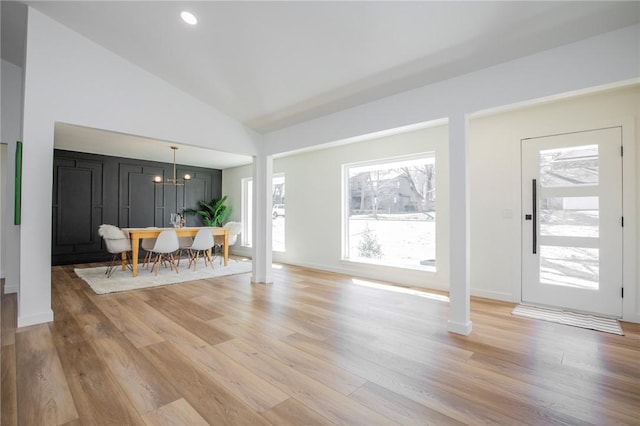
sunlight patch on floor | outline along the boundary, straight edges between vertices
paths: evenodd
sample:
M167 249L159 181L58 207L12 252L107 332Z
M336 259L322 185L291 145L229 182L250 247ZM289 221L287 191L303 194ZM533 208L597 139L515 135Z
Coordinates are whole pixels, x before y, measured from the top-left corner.
M408 294L421 297L442 301L449 302L449 297L444 295L437 294L431 293L424 291L416 290L404 287L397 286L384 284L358 279L353 278L352 282L357 285L389 291L394 292Z

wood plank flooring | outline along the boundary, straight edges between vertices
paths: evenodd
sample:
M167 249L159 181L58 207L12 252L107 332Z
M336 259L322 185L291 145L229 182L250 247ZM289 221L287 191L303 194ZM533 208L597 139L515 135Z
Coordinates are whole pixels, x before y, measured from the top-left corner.
M508 425L587 424L600 425L619 424L640 425L640 325L623 323L624 337L509 315L513 304L473 298L472 305L473 334L467 337L446 333L449 304L441 300L362 286L348 276L287 266L274 271L275 285L251 285L247 274L98 296L72 271L77 265L52 268L52 296L55 322L16 330L16 295L2 297L1 374L1 425L419 425L504 424Z

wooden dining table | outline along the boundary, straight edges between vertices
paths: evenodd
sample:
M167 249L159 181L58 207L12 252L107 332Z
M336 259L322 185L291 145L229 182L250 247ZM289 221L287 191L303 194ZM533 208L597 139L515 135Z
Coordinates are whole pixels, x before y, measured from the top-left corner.
M178 237L194 237L202 227L182 227L180 228L122 228L123 231L128 234L131 240L132 252L132 275L136 278L138 267L138 260L140 241L143 238L157 238L160 233L165 230L175 230ZM224 265L228 266L228 254L229 228L217 227L205 227L210 230L214 236L223 236L223 253ZM122 253L122 269L126 269L126 253Z

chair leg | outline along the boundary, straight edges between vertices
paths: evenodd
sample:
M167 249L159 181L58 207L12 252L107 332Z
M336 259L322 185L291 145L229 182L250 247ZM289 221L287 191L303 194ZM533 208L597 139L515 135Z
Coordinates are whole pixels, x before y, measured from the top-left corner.
M190 269L195 257L196 253L192 250L190 248L189 253L189 261L187 269Z
M133 266L132 257L129 252L126 252L127 265L126 265L129 270L133 271Z
M169 259L171 264L175 270L178 275L179 271L174 258L173 253L170 253L169 255Z
M199 250L195 252L194 261L194 273L197 269L197 264L200 252Z
M214 268L214 259L212 254L211 251L205 251L204 253L205 261L205 266L206 264L206 260L208 259L209 264L213 270Z
M157 276L158 271L160 266L160 262L164 261L163 260L163 257L161 253L157 253L153 264L151 270L152 274L154 271L154 267L155 269L155 275Z
M151 261L152 252L151 251L147 251L143 260L143 265L141 265L147 269L148 269L149 265L149 264Z
M114 254L113 258L112 259L105 272L105 274L109 279L115 269L116 258L118 257L118 254Z

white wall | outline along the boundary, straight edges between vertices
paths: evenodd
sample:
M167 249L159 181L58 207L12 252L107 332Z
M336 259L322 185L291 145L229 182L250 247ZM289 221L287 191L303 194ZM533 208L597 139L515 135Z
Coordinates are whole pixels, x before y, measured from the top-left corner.
M13 64L3 60L1 64L1 141L7 144L4 173L6 178L2 185L3 190L2 199L2 240L3 246L1 260L1 266L2 274L5 278L5 293L14 293L18 291L20 273L19 266L20 227L15 225L13 221L14 215L14 191L15 155L16 141L22 140L22 110L23 78L22 69Z
M522 102L640 77L640 25L635 25L611 32L454 78L388 97L280 130L265 135L267 154L276 154L318 144L332 142L422 122L449 117L453 114L463 114Z
M466 131L465 117L476 112L609 85L640 78L640 23L628 27L494 66L475 72L412 90L302 123L265 135L266 154L277 154L315 145L343 140L426 121L448 118L450 127L450 146L458 155L451 158L450 169L453 177L451 185L456 187L450 199L457 207L450 211L450 243L452 260L451 307L450 330L467 334L472 329L468 318L468 298L470 265L469 204L465 200L469 193L469 183L474 177L468 174L465 139ZM499 290L491 290L494 297L505 297Z
M627 134L632 134L635 127L635 137L624 142L627 147L635 148L635 159L632 148L628 150L632 167L638 170L640 160L640 86L630 87L522 108L512 111L472 119L470 123L470 149L469 153L471 180L471 285L476 294L512 301L520 301L521 227L521 189L520 142L521 138L549 135L615 125L624 125ZM640 271L636 270L625 285L625 294L631 298L636 297L632 307L625 309L625 320L640 321ZM625 217L625 231L635 228L640 221L640 198L634 193L625 193L624 203L636 204L635 217ZM640 189L640 175L625 164L625 178L633 180L625 182L625 187L635 179L635 187ZM640 263L636 247L636 258L624 263L628 269ZM635 245L640 240L640 235L636 233L624 237ZM513 212L511 218L504 218L505 211Z
M252 165L246 165L222 170L222 196L227 195L227 204L232 207L232 212L228 221L233 221L242 222L242 190L241 179L248 177L252 177ZM234 253L239 253L243 250L238 251L241 243L241 237L239 236L236 244L229 249Z
M471 119L469 129L469 154L471 226L471 293L478 296L510 301L520 301L521 268L520 264L521 248L520 142L521 138L581 130L594 126L623 125L630 128L635 139L628 141L637 149L629 151L636 170L640 164L640 105L640 87L635 85L617 89L553 101ZM274 260L413 285L423 285L433 288L447 288L446 275L436 276L391 268L375 268L340 261L340 190L340 168L342 164L389 156L396 156L430 149L425 140L437 141L436 148L446 153L447 137L446 125L406 135L398 135L375 140L288 156L274 161L274 173L285 173L287 189L286 253L274 253ZM235 209L234 220L241 220L241 178L251 177L251 165L223 171L223 192ZM633 276L625 283L628 299L634 307L625 310L625 320L640 322L640 270L634 269ZM634 246L640 239L640 198L631 192L624 203L635 203L635 217L625 220L627 230L636 228L635 234L625 236ZM640 189L640 174L626 167L626 178L635 179L635 187ZM446 259L448 252L442 250L447 238L438 239L438 260ZM640 254L635 246L635 260L625 264L640 264ZM442 196L446 186L438 188L439 207L443 204ZM438 236L447 235L447 228L438 228ZM235 250L239 254L249 255L250 250ZM439 155L438 178L443 173ZM443 221L438 221L439 226L449 226Z
M634 146L636 150L628 150L634 166L626 168L625 177L635 179L635 188L640 188L640 86L635 85L533 105L472 118L469 127L469 153L471 232L471 293L478 296L516 302L520 300L521 267L521 193L520 142L521 138L582 130L599 126L624 125L633 138L624 142ZM425 285L432 288L446 288L448 284L444 275L438 278L390 268L369 269L364 265L347 267L338 260L340 253L340 164L374 158L407 154L417 149L428 150L424 142L420 143L421 133L417 131L415 143L398 143L409 135L391 136L376 140L289 156L274 161L274 173L285 172L287 197L286 240L287 253L274 253L274 260L416 285ZM640 197L633 193L626 195L625 203L635 203L635 217L625 219L626 229L635 229L635 233L624 237L635 245L635 258L625 264L634 266L634 275L626 284L626 294L633 307L625 310L625 320L640 321L640 269L635 268L640 262L640 251L637 246L640 236ZM228 195L235 210L234 219L241 220L241 178L251 177L251 166L223 170L223 193ZM436 140L438 149L447 151L447 127L424 129L424 139ZM447 251L441 256L442 243L448 243L438 240L438 259L447 258ZM440 207L445 186L437 189ZM447 235L447 228L438 228L438 236ZM442 175L441 160L438 164L438 180ZM236 250L248 256L248 250Z
M286 253L274 252L273 259L280 262L311 267L416 286L443 289L448 288L449 255L448 232L449 205L448 194L448 129L446 124L406 133L316 151L297 154L274 160L273 173L284 173L286 189L286 212L285 223ZM341 261L342 189L342 165L357 162L421 153L435 151L436 158L437 188L437 273ZM234 220L241 220L241 178L251 177L251 166L223 170L223 191L234 209ZM234 248L235 253L249 255L251 250Z
M51 320L50 276L51 216L49 209L41 209L42 205L51 205L51 195L54 123L58 121L239 153L251 155L256 153L258 136L227 116L75 33L30 7L28 16L24 111L23 207L20 266L21 275L17 325L22 326Z
M5 211L7 202L6 197L7 191L6 187L7 179L6 169L7 157L7 145L4 143L0 143L0 278L5 278L5 243L6 225L4 219L7 214Z

